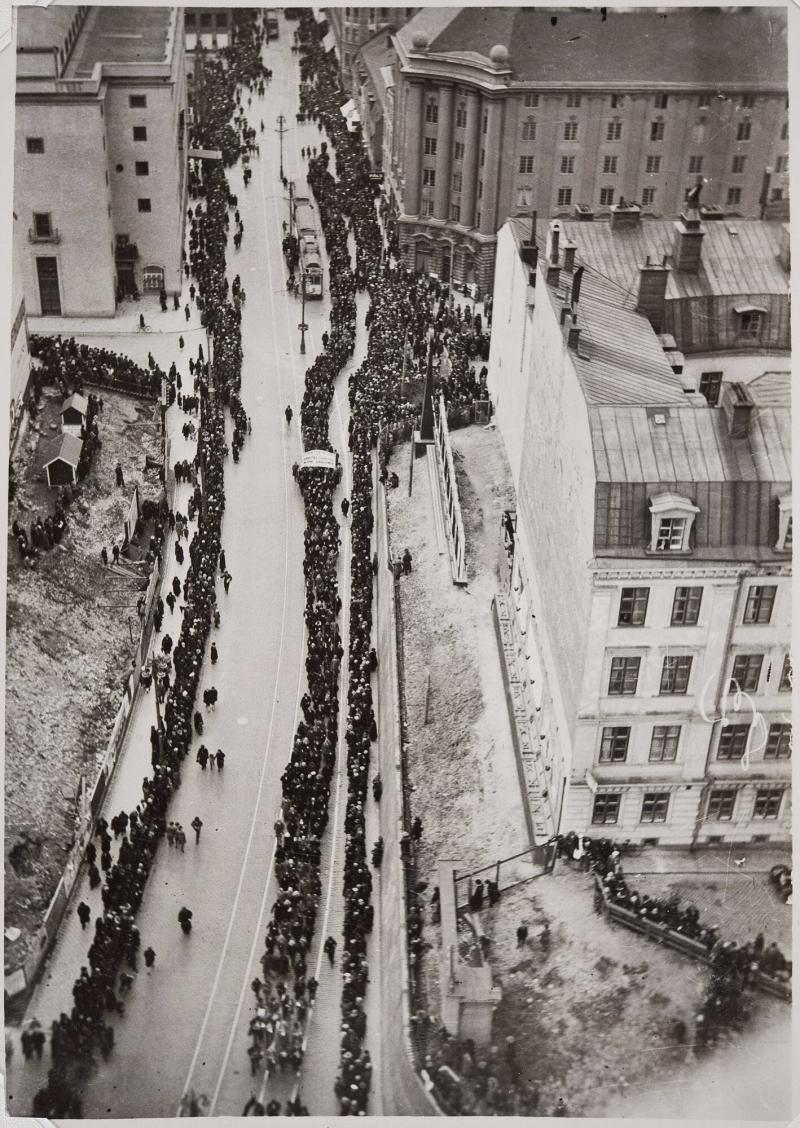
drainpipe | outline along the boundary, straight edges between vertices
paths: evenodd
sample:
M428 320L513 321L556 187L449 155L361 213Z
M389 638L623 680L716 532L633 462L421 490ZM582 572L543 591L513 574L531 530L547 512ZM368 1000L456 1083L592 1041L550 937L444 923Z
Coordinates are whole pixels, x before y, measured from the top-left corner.
M725 644L714 703L715 714L720 711L725 689L727 670L727 660L731 645L732 636L741 599L744 580L752 573L743 571L739 575L725 639ZM697 847L698 839L703 821L703 815L706 797L714 781L709 770L714 748L715 748L720 724L720 720L714 720L711 726L711 732L706 757L703 780L690 847L690 851L694 852Z

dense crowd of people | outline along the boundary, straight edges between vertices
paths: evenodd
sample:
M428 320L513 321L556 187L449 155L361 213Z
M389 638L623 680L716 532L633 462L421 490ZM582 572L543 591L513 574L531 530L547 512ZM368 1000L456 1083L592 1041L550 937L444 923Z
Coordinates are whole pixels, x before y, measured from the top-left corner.
M91 1072L97 1051L106 1058L113 1050L113 1028L105 1019L106 1012L120 1014L131 974L119 971L124 963L135 972L140 938L134 922L159 843L167 834L168 803L180 783L182 762L190 752L193 736L193 713L207 640L216 614L215 582L221 551L221 528L224 509L225 405L229 406L239 448L250 426L239 396L241 373L240 309L229 297L226 270L228 210L234 207L223 168L213 161L192 170L190 196L203 202L193 210L187 277L192 277L214 345L214 360L210 366L201 353L195 372L201 419L195 463L203 468L203 488L196 487L189 519L198 522L189 545L190 564L182 588L183 615L179 637L172 651L173 679L166 670L159 678L157 689L164 699L163 728L152 743L152 775L142 781L142 797L135 810L115 816L115 829L126 828L116 860L112 862L109 823L100 818L95 829L102 849L104 912L97 917L87 963L73 987L74 1008L54 1022L51 1034L52 1062L46 1085L36 1094L32 1111L35 1116L82 1116L80 1089ZM254 43L255 12L243 11L237 15L243 50L231 52L227 68L208 66L217 79L204 88L204 116L199 119L193 144L221 148L220 135L232 118L237 89L252 80L259 48ZM102 880L95 862L97 850L93 842L86 849L92 887ZM72 349L68 374L73 381L80 370ZM156 365L149 365L153 381L162 379ZM176 376L174 365L169 375L174 400ZM150 967L155 955L150 948Z
M31 405L36 406L43 385L56 385L67 396L74 392L83 393L86 385L109 389L154 399L160 392L163 372L156 364L145 370L128 357L109 349L92 347L84 343L78 345L73 337L63 338L59 335L51 337L32 334L30 340L30 353L40 363L32 369Z

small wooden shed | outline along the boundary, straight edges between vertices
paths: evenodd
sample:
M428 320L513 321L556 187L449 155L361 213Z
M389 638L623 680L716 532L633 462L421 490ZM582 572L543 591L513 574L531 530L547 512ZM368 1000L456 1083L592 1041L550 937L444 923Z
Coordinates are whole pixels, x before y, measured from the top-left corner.
M64 400L61 409L61 418L62 428L73 427L79 430L86 425L88 410L88 401L86 397L76 392Z
M43 467L48 486L52 487L67 484L74 484L77 480L77 470L83 446L82 440L71 433L62 432L51 441L45 451L45 460Z

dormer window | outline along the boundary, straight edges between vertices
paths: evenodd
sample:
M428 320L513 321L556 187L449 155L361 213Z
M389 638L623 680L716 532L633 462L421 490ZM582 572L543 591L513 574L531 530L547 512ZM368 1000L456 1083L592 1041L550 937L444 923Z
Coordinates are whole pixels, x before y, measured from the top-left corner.
M775 547L776 551L787 552L792 552L793 527L792 514L792 495L790 494L779 499L779 529L778 538Z
M662 554L686 553L690 551L690 538L695 518L700 509L688 499L672 494L662 494L651 498L650 510L651 518L651 539L648 551Z

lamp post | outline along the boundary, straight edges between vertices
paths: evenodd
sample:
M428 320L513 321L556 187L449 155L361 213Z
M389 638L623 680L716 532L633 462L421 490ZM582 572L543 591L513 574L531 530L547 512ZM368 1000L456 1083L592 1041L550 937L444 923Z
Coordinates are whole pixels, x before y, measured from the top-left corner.
M301 332L300 349L301 355L305 355L306 351L305 340L305 332L308 327L305 321L306 278L305 271L301 269L301 322L299 327Z
M280 163L279 176L282 182L284 178L283 155L283 134L289 130L284 128L285 118L283 114L279 114L277 119L278 123L278 129L275 131L279 134L280 150Z

